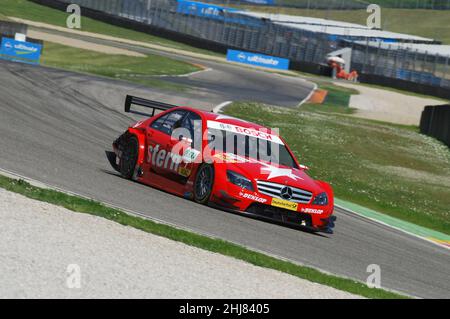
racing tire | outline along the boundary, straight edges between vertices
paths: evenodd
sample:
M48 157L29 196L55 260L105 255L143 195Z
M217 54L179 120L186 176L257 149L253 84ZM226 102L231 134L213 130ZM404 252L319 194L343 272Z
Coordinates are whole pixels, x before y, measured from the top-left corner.
M133 177L138 157L138 153L139 147L137 138L134 136L130 136L124 140L122 146L122 152L120 160L119 165L120 172L123 178L130 179Z
M196 175L194 182L193 197L194 201L200 204L208 204L212 191L214 183L214 169L212 165L204 163L199 168Z

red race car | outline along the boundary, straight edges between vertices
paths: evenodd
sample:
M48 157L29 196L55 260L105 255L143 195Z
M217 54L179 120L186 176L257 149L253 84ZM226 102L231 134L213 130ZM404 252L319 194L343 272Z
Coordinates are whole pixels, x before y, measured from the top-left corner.
M173 105L127 96L124 111L151 117L133 125L113 143L113 152L105 152L110 163L124 178L134 180L193 200L198 203L216 205L224 209L305 227L314 231L332 233L336 217L332 216L334 204L332 187L327 183L314 180L306 174L307 167L300 165L292 152L281 137L273 131L259 125L228 116L186 107L178 107ZM131 105L152 108L152 114L131 110ZM156 110L163 111L156 115Z

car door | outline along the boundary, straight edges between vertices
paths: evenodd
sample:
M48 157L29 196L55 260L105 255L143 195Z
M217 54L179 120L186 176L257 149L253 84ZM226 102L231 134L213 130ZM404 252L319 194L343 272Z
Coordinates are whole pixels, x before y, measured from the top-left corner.
M171 136L173 128L176 124L181 122L186 114L186 111L182 110L175 110L162 116L150 123L146 133L147 145L147 155L146 157L150 172L163 176L168 174L166 173L171 170L175 170L178 168L175 162L171 152L173 145L173 140Z
M172 148L172 153L181 156L181 162L178 168L178 175L176 178L179 182L186 183L188 179L195 170L196 166L202 162L201 156L202 146L202 119L196 112L188 111L180 126L173 130L172 135L172 141L178 146Z

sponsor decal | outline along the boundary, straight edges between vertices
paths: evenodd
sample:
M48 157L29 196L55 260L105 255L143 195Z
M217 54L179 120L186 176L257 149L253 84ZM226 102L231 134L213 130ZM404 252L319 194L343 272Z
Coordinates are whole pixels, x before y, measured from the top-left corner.
M175 172L178 172L180 161L181 163L181 156L168 152L164 149L161 149L161 147L158 143L156 146L149 146L147 154L147 161L153 165L157 167L171 170Z
M301 208L301 212L305 213L314 214L322 214L323 212L323 210L321 209L304 208L303 208Z
M175 172L184 177L188 177L192 174L192 169L188 167L188 164L193 162L201 152L191 148L186 149L183 156L173 153L161 148L161 147L158 143L157 145L148 147L147 158L147 162L159 168L163 168ZM179 165L184 162L183 166Z
M218 163L243 163L250 162L249 160L245 158L235 154L231 153L219 153L214 155L214 158L216 158Z
M259 197L259 196L247 193L241 192L238 194L243 198L252 200L263 204L267 202L267 199Z
M229 61L236 62L253 65L255 66L266 67L275 69L288 70L290 62L288 59L271 56L266 55L262 54L242 51L233 50L229 49L227 53L227 60Z
M184 153L182 158L184 162L190 163L194 162L197 157L200 153L199 151L191 148L187 148Z
M271 205L277 207L286 209L294 211L297 211L298 207L298 203L296 203L289 201L281 199L276 198L272 198L272 200Z
M258 138L279 144L284 145L281 139L276 135L260 130L250 128L246 128L239 126L231 124L222 123L217 121L213 121L209 120L207 123L207 127L209 128L227 131L232 133L245 135Z
M38 47L28 46L25 44L19 43L21 44L16 44L14 47L15 50L16 48L16 54L33 54L37 52L38 51ZM7 43L5 46L6 46L9 44ZM23 51L18 51L21 50Z
M178 170L179 175L183 176L184 177L189 177L191 175L192 171L192 170L186 167L182 167L180 166Z

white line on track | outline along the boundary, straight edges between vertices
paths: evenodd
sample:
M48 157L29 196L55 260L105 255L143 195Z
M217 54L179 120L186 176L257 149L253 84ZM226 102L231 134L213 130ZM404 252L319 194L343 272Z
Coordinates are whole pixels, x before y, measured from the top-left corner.
M305 99L304 99L300 102L298 106L301 106L302 105L309 100L316 90L318 89L318 85L316 83L312 83L314 84L314 86L312 90Z
M222 109L232 103L234 101L227 101L225 102L224 102L220 104L215 107L214 108L212 111L214 113L221 113Z
M200 70L185 74L177 75L160 75L156 77L189 77L200 73L212 71L211 67L206 69Z
M334 206L339 208L348 214L352 214L363 218L377 223L382 225L409 235L416 238L423 240L445 249L450 250L450 247L447 246L439 243L427 238L417 234L412 233L406 230L391 225L379 220L366 216L352 210L340 205L335 204Z

